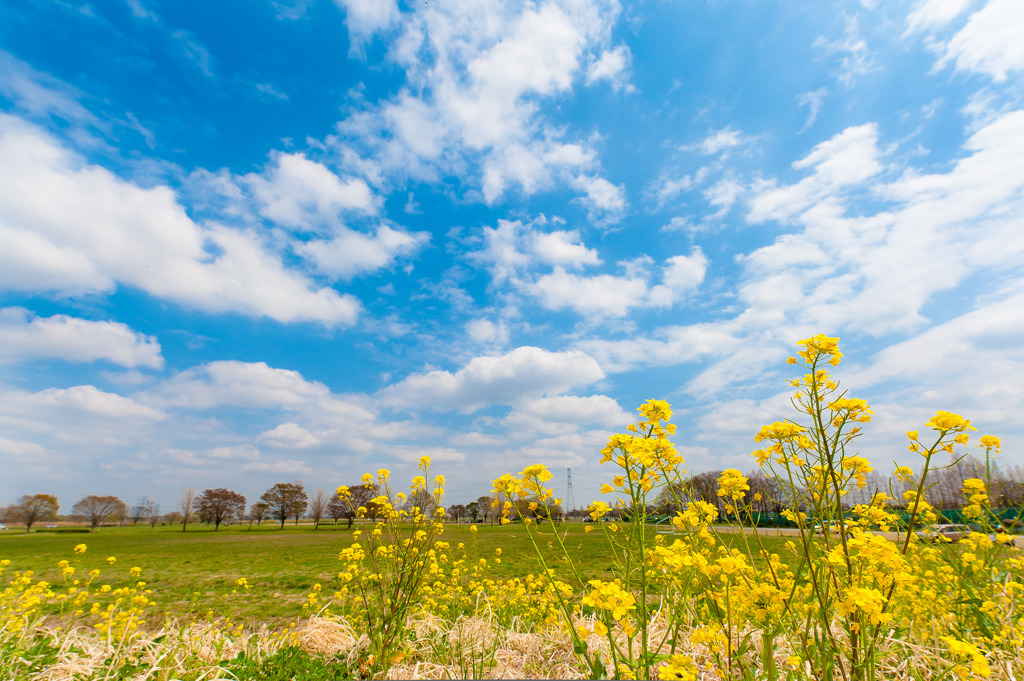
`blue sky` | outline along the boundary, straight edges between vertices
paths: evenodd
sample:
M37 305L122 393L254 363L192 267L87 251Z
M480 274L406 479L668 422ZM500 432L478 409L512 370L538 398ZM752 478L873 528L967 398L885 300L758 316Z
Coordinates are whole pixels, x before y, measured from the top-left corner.
M554 469L559 492L571 466L576 502L587 504L610 473L598 466L600 447L651 396L672 402L688 469L752 468L753 435L760 425L789 416L786 358L797 339L821 332L842 337L844 386L873 405L877 417L858 444L881 471L912 460L901 435L940 409L958 411L1004 441L1003 464L1020 465L1024 395L1024 7L1018 0L808 1L669 1L309 0L249 2L15 0L0 7L0 469L0 504L26 493L57 493L67 508L86 493L152 498L171 511L183 487L230 487L254 499L275 482L302 479L311 488L344 485L383 465L406 478L424 453L448 476L451 502L466 502L488 492L490 479L538 461Z

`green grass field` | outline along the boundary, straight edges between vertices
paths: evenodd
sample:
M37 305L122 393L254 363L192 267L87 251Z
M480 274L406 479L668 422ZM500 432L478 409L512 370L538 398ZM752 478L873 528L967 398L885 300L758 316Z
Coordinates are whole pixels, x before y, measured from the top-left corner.
M333 588L340 565L337 553L352 542L352 531L341 525L301 526L265 524L261 527L232 526L218 530L191 525L186 533L179 526L102 528L97 533L47 532L22 533L9 531L0 534L0 558L12 561L6 572L32 570L37 577L59 583L58 561L72 558L80 576L94 568L101 570L100 582L116 588L134 582L128 575L129 567L138 566L163 614L178 616L208 612L252 623L269 623L303 615L301 603L312 585L319 582L328 593ZM523 525L478 525L478 533L472 534L468 525L448 525L441 539L451 542L453 553L460 554L455 545L462 541L468 559L488 558L491 578L521 577L539 571L539 564ZM609 547L601 531L585 533L583 524L557 525L559 532L567 532L565 542L571 558L584 579L611 577ZM766 547L786 558L783 538L765 537ZM542 548L550 539L551 525L540 526ZM560 578L572 581L569 569L554 563ZM75 558L72 548L82 542L89 547L85 554ZM253 587L248 592L237 587L236 580L244 576ZM500 565L493 562L496 548L502 548ZM740 536L725 534L725 541L740 542ZM116 564L108 567L106 557L116 556Z

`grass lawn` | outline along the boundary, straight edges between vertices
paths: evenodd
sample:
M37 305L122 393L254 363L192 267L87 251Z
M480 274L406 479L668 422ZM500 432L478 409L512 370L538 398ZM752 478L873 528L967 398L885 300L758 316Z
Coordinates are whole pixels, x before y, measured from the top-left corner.
M0 534L0 558L12 561L4 576L14 571L33 570L38 578L61 582L57 562L68 558L77 569L76 577L96 568L102 572L99 581L115 588L135 582L128 575L129 567L142 567L142 579L148 583L162 612L176 616L208 612L249 622L268 622L301 616L304 596L317 581L330 593L340 566L337 553L352 542L352 532L344 525L323 525L314 532L311 525L285 526L265 523L262 527L230 526L219 530L193 525L184 533L179 526L101 528L97 533L45 532L22 533L8 531ZM477 534L471 534L468 525L448 525L442 538L451 543L454 555L463 553L454 547L462 541L468 559L488 558L491 578L509 578L539 572L540 568L525 528L520 524L500 525L479 524ZM583 524L558 525L557 530L567 532L565 542L571 558L584 579L611 577L610 550L600 529L587 534ZM769 535L764 541L768 549L779 553L786 561L785 539ZM570 569L548 558L561 578L571 581ZM542 548L550 541L551 525L540 526ZM254 588L248 591L238 589L235 581L244 576ZM741 534L722 534L724 541L740 546ZM86 543L88 551L83 556L73 556L74 545ZM500 565L492 561L497 547L502 549ZM116 564L108 567L106 557L116 556ZM558 554L550 549L545 556L553 557Z

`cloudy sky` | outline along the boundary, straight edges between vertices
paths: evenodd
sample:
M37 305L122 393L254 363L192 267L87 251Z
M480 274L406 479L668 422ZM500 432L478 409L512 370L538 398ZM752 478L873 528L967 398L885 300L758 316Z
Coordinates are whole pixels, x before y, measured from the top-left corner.
M227 486L254 498L275 482L302 479L310 487L334 487L384 465L405 479L425 452L448 477L451 502L475 500L496 476L538 461L553 468L560 493L571 466L577 505L591 501L605 478L597 451L652 396L672 402L690 471L752 466L753 434L761 424L789 416L786 358L797 339L822 332L841 337L846 357L839 374L852 395L868 399L878 415L858 444L883 469L909 461L902 434L942 408L962 413L1004 440L1004 463L1024 463L1024 13L1020 0L635 0L292 0L288 1L16 0L0 8L0 505L26 493L57 493L66 509L84 494L117 494L130 503L145 495L171 510L182 488Z

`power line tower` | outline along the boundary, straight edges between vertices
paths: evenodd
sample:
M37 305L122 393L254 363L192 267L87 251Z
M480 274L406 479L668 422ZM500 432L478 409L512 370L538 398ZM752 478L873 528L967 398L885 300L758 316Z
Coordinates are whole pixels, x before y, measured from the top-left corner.
M576 506L573 489L572 481L571 468L567 468L567 488L565 500L567 510L575 510Z

